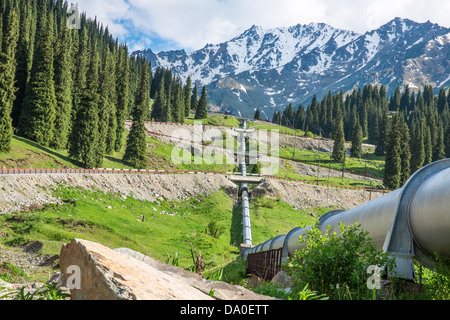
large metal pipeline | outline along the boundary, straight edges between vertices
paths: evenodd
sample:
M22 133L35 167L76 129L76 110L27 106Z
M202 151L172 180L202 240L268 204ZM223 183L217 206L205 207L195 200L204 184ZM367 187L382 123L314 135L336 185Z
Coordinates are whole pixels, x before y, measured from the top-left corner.
M251 222L250 215L249 202L249 198L247 188L247 184L242 184L242 200L243 228L243 243L247 245L253 245L252 238Z
M243 243L250 246L253 244L252 239L251 220L250 215L250 211L248 189L248 185L244 182L241 186L242 193L242 197L243 233ZM245 131L242 131L240 145L241 148L240 153L240 166L241 172L244 177L247 175L246 168L246 156L245 158L246 150L246 135ZM243 130L246 130L246 123L245 119L242 126Z
M430 268L434 267L435 252L442 258L450 258L450 159L445 159L433 163L424 167L413 175L402 188L349 210L336 210L329 212L320 218L317 227L324 233L330 225L333 232L340 233L340 223L347 225L359 224L363 230L367 231L369 236L373 241L377 249L387 252L396 260L397 268L391 272L400 278L411 279L415 278L413 259ZM298 227L291 230L288 234L278 236L244 252L245 260L249 254L269 250L283 248L283 258L292 257L296 250L302 249L298 238L313 226L304 228Z

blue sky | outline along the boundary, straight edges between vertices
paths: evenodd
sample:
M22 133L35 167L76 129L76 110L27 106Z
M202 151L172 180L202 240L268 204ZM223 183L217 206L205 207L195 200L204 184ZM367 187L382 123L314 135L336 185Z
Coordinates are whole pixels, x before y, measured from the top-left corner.
M396 17L407 18L419 22L431 21L445 27L450 27L450 1L445 0L281 0L88 0L71 0L78 3L80 11L86 12L89 17L97 16L98 20L109 27L110 32L122 42L126 42L131 51L151 48L154 52L183 49L189 52L200 49L209 43L219 43L229 40L254 25L270 28L306 24L313 22L325 22L337 28L350 30L361 33L375 29Z

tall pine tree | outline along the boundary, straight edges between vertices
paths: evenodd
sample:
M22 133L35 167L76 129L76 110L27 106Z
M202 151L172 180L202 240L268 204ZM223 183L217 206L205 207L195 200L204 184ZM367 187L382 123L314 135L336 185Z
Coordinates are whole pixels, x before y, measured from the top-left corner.
M333 148L332 157L336 162L340 163L344 163L345 159L345 141L343 125L343 116L341 111L339 110L337 114L337 118L335 119L334 128L334 135L333 133L334 143Z
M114 152L116 139L117 125L117 100L118 100L116 88L115 83L117 83L117 78L116 73L117 67L117 58L116 60L117 51L115 48L111 53L106 60L105 72L107 73L105 76L110 79L108 81L110 85L109 90L103 87L104 93L108 95L108 104L107 108L109 113L108 117L109 121L107 126L108 128L106 136L106 148L105 153L111 156Z
M15 76L15 52L18 39L19 24L18 9L11 8L6 18L4 38L0 34L0 118L0 152L5 153L9 152L11 148L11 141L13 133L11 113L15 96L14 78Z
M132 112L133 123L127 140L127 145L123 160L128 162L134 166L132 167L143 169L147 164L146 132L144 119L149 105L149 71L149 67L144 66L141 77L138 95L136 98L136 104Z
M126 46L120 46L118 58L119 58L118 67L118 77L119 81L117 83L117 107L116 111L117 123L116 138L115 147L115 151L119 152L122 146L122 141L125 130L125 122L127 114L129 103L129 76L130 72L128 56L128 51Z
M429 127L425 125L424 130L424 148L425 154L424 165L430 164L432 162L433 148L433 142L431 136L431 131Z
M400 125L400 132L401 136L400 138L401 156L400 154L401 160L401 166L400 183L401 187L408 179L410 175L410 163L411 155L409 142L410 140L410 136L408 126L404 121Z
M191 110L195 111L197 110L198 102L198 90L197 85L195 85L192 93L191 100Z
M423 165L425 160L425 156L424 135L424 123L422 120L417 126L415 131L413 135L413 138L411 142L411 153L412 155L410 165L410 172L413 173L420 169Z
M111 109L115 108L114 102L111 89L115 86L112 78L114 70L112 65L113 61L113 57L110 51L108 49L104 55L104 63L103 61L104 68L101 72L99 78L99 102L98 106L99 112L99 124L98 128L99 132L99 154L103 157L107 153L108 143L108 138L112 138L108 136L110 121L110 117L115 115Z
M191 108L191 104L192 88L192 81L190 76L188 76L185 87L184 88L184 92L185 110L185 118L189 117Z
M47 13L48 9L46 3L42 3L39 29L37 40L38 41L34 55L33 64L31 71L31 76L19 121L19 134L34 141L43 146L49 146L53 140L54 128L54 124L56 116L56 101L54 79L54 37L53 14L51 11Z
M385 187L392 190L400 188L401 180L402 161L401 156L402 152L401 143L401 134L399 114L395 114L392 120L392 122L388 131L385 148L385 152L386 156L383 182Z
M353 131L352 144L350 152L351 152L351 157L357 158L361 158L362 156L362 143L363 137L362 128L358 121L357 121L355 125L355 127Z
M151 114L151 118L156 121L161 121L162 117L162 114L165 102L165 90L164 77L162 77L160 82L159 89L156 93L155 96L155 101L152 108Z
M17 67L16 68L16 84L17 88L16 97L11 115L13 120L13 127L17 128L26 92L26 88L29 80L32 61L32 52L34 43L33 38L35 28L33 24L32 13L32 5L31 1L20 1L19 5L20 11L20 30L17 49L16 58Z
M55 89L56 105L55 120L53 138L51 145L57 149L66 149L71 126L73 101L72 92L73 90L72 85L73 81L72 76L72 67L73 67L71 54L72 46L69 28L61 28L61 29L56 48L55 61Z
M74 80L72 93L73 97L72 122L73 124L76 120L76 116L79 109L80 102L82 93L85 89L87 84L86 79L87 73L89 66L89 39L88 32L87 28L83 28L80 33L76 46L73 47L74 51L73 55L75 56L75 64L73 80ZM79 35L76 32L75 35Z
M447 158L450 158L450 124L448 124L446 129L444 138L445 142L445 154Z
M195 119L206 119L207 117L207 99L206 86L203 86L202 92L198 104L196 111Z
M437 127L436 136L436 141L433 148L432 159L433 162L436 161L443 159L447 156L445 154L444 133L442 121L439 121L439 123Z
M172 120L172 113L171 98L172 92L170 83L171 81L169 77L168 78L166 82L163 83L167 89L165 99L162 106L161 113L161 121L164 122L171 122ZM169 85L167 85L167 81L169 82Z
M95 45L91 55L91 59L87 77L87 86L81 93L79 109L76 118L72 131L69 146L69 155L73 158L80 161L84 168L93 169L91 168L100 167L102 162L101 153L99 146L99 114L98 105L99 101L98 86L98 63L99 55Z

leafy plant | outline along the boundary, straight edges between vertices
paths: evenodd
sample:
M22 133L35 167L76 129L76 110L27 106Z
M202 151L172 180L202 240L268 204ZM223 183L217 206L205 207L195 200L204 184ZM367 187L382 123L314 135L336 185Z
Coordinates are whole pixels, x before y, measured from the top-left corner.
M318 294L317 292L309 290L309 285L307 284L303 289L303 290L298 293L298 300L328 300L328 297L324 294ZM293 300L291 297L290 300Z
M28 278L27 274L21 269L15 266L9 262L5 262L1 264L0 265L0 279L5 281L8 282L20 281Z
M224 269L222 268L217 271L213 273L210 271L206 271L204 275L204 278L208 280L223 281L223 279Z
M324 294L319 294L316 292L309 289L309 285L307 283L302 290L298 291L294 291L291 289L287 289L280 285L275 283L270 282L266 282L254 289L256 293L277 298L284 300L328 300L328 297Z
M70 297L70 294L63 292L56 284L52 283L53 284L45 284L43 288L38 289L33 292L26 292L24 287L19 288L15 291L12 291L0 297L0 299L11 298L15 300L64 300Z
M169 254L169 253L166 252L167 256L166 262L165 263L170 265L179 266L179 253L177 250L172 258Z
M274 283L270 282L265 282L252 290L256 293L267 296L273 297L284 300L289 300L290 296L288 292L279 284Z
M436 266L436 270L434 271L429 270L426 277L426 281L424 287L430 299L435 300L450 300L450 260L444 260L438 255L435 256Z
M310 229L299 239L302 249L295 254L285 266L287 271L292 278L292 291L300 294L306 286L333 299L363 299L373 295L367 287L367 267L372 265L393 267L394 261L388 255L376 249L367 232L360 230L360 225L347 226L340 224L340 232L339 236L329 228L324 233L314 226ZM342 296L339 288L348 288Z
M214 221L210 222L205 230L205 233L209 235L210 235L216 239L218 239L225 231L225 227L216 223L217 222Z

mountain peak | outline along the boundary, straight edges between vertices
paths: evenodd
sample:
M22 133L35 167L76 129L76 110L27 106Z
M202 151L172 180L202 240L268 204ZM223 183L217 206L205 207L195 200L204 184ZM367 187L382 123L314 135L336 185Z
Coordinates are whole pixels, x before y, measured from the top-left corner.
M244 116L252 117L255 107L269 115L278 109L283 109L288 103L299 104L308 102L315 93L318 97L330 91L351 91L355 84L361 86L367 84L384 84L390 91L409 82L419 88L425 84L432 83L448 86L450 70L449 58L450 46L447 35L450 30L431 23L418 23L408 19L397 17L375 30L369 31L362 35L351 31L338 29L325 23L298 24L294 26L267 29L254 25L233 39L220 44L212 44L194 52L187 54L183 50L154 54L149 50L148 55L153 67L162 66L170 69L184 81L189 75L195 83L208 86L209 103L225 110L237 110Z

